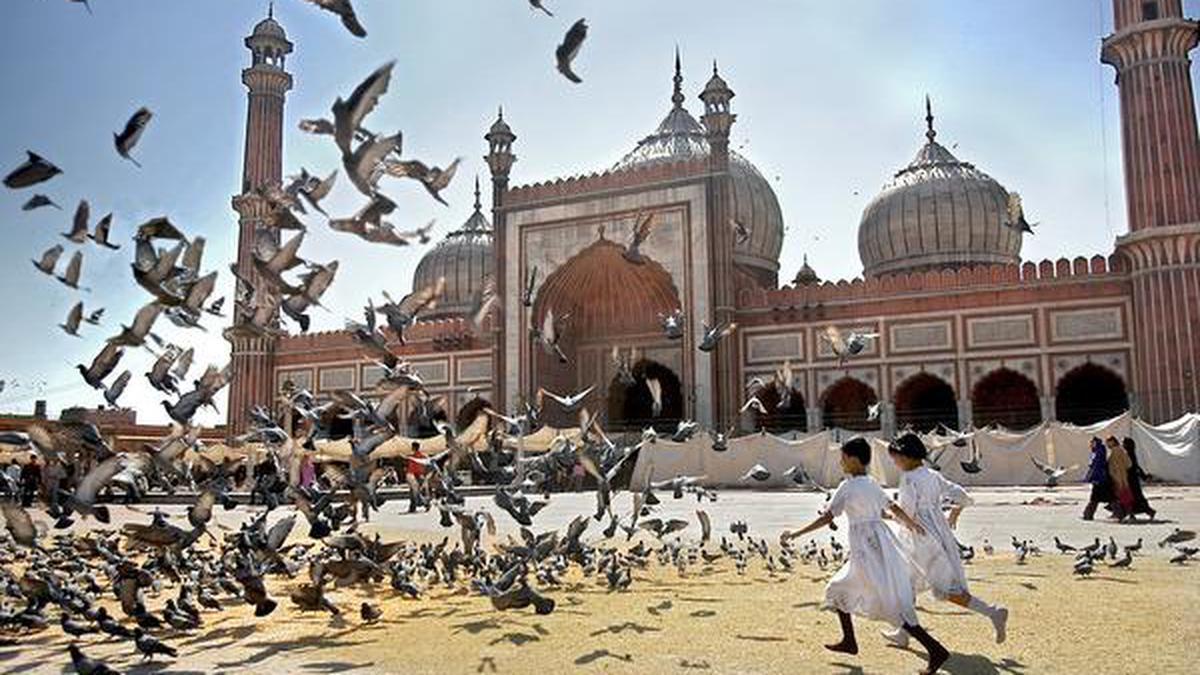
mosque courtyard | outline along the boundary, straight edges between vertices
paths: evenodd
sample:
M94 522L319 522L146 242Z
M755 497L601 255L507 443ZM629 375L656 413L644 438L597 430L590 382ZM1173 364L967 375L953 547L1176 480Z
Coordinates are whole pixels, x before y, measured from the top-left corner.
M281 603L271 616L256 620L249 606L225 597L225 611L207 612L199 630L167 634L179 658L142 661L129 642L90 636L80 641L90 655L128 673L288 672L523 673L537 672L722 673L914 673L923 665L923 654L886 647L875 624L858 621L861 652L856 658L833 654L821 647L837 638L836 617L819 609L824 583L837 566L797 563L792 572L767 570L763 559L754 557L740 575L729 558L691 566L681 575L672 565L658 565L652 556L648 567L635 570L629 590L609 591L602 577L584 577L574 565L557 586L535 585L558 604L552 614L536 615L532 609L497 612L486 599L459 586L427 585L419 599L403 598L385 583L331 589L329 596L343 614L300 613L286 595L307 577L268 578L268 589ZM1086 673L1103 664L1109 672L1193 673L1195 627L1200 619L1200 560L1178 565L1167 562L1174 549L1156 543L1176 526L1193 530L1200 521L1200 489L1150 486L1146 493L1160 512L1156 523L1130 524L1079 520L1086 492L1077 486L1054 490L1009 488L971 490L976 503L961 516L959 539L976 550L967 570L974 593L1010 608L1008 641L998 646L986 621L924 595L920 603L921 621L954 652L943 672L958 674ZM750 538L765 538L776 553L779 532L807 521L824 501L818 493L726 491L701 507L712 517L713 539L708 548L715 552L722 536L736 542L729 526L736 520L748 523ZM0 669L7 673L61 673L69 664L63 632L53 629L28 634L0 648ZM407 501L391 501L359 532L418 541L457 540L459 529L441 529L436 513L406 514ZM1089 579L1072 575L1072 557L1055 551L1053 536L1076 546L1111 537L1122 547L1142 538L1143 546L1127 570L1099 566ZM535 520L535 532L563 527L573 518L594 508L593 494L557 494ZM688 542L699 538L694 499L673 500L667 493L655 517L689 519L690 526L677 536ZM243 506L216 515L223 527L236 529L251 510ZM1042 552L1017 563L1011 538L1032 541ZM382 608L383 619L365 626L357 610L364 600ZM487 546L518 532L512 520L502 515ZM119 509L113 523L144 522L147 515ZM814 540L831 552L828 530L798 541L800 548ZM582 539L595 543L603 525L592 522ZM470 497L468 507L483 507L489 498ZM615 504L622 512L631 506L626 493ZM163 512L180 515L183 507L163 506ZM148 592L147 603L156 606L164 601ZM633 542L653 540L640 532Z

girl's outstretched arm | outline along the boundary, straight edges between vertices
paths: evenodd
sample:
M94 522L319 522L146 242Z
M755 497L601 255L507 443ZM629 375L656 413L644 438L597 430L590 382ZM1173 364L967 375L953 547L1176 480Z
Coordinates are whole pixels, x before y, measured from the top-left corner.
M889 502L888 509L895 518L903 524L911 531L919 535L927 534L923 527L913 519L899 505L894 502Z
M834 519L833 515L826 511L811 522L799 530L793 531L785 531L781 536L782 539L787 540L802 536L818 529L828 526Z

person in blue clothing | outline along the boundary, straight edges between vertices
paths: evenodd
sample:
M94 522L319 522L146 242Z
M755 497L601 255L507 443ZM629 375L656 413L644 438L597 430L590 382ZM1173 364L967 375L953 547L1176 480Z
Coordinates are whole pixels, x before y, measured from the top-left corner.
M1091 483L1091 491L1088 503L1085 508L1082 516L1083 520L1093 520L1096 509L1101 503L1108 504L1112 502L1113 497L1112 484L1108 469L1107 450L1103 442L1097 437L1093 437L1091 444L1091 452L1085 482Z

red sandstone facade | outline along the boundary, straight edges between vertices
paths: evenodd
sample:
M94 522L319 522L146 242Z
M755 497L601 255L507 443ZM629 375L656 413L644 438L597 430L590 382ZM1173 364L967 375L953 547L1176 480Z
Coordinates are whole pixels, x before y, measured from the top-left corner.
M781 217L772 190L748 161L728 149L733 92L715 72L700 96L705 111L698 122L686 112L678 64L671 113L616 168L584 176L509 187L516 136L501 115L485 135L492 178L495 283L505 307L481 332L461 318L419 323L407 345L393 347L422 371L432 393L445 395L448 417L482 399L510 411L542 387L562 392L596 385L590 405L612 426L634 426L666 420L646 419L647 378L662 382L670 418L689 417L715 427L799 429L1002 425L1019 429L1050 418L1084 423L1128 409L1155 423L1200 408L1200 160L1188 54L1196 43L1196 23L1183 19L1179 0L1116 0L1114 34L1104 40L1102 59L1118 70L1130 234L1119 237L1112 255L1022 262L1005 224L1004 187L936 143L931 111L925 145L869 208L860 227L860 251L891 252L879 268L894 269L910 256L937 264L850 281L820 282L806 264L791 285L775 288ZM242 419L234 404L264 403L287 380L323 396L338 388L374 396L374 371L344 331L283 337L258 349L243 346L231 397L231 429ZM769 378L785 361L794 372L790 402L785 407L774 393L763 394L768 415L738 414L747 381ZM571 315L563 345L572 360L565 366L546 356L528 334L550 312ZM828 326L880 334L864 352L841 366L820 336ZM636 217L652 212L659 221L643 249L647 262L636 268L618 256ZM712 354L696 349L704 325L722 319L735 319L740 328ZM687 317L684 339L667 342L658 329L658 314L671 305L683 309ZM634 358L635 384L621 384L611 354ZM532 307L524 307L517 296L533 268L539 270ZM749 225L750 235L737 235L733 221Z

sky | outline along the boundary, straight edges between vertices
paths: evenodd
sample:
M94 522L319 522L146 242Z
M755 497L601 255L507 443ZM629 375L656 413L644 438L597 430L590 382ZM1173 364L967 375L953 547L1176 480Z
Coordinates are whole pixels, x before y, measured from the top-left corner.
M1110 0L905 0L814 1L804 0L545 0L555 18L531 11L526 0L354 0L369 38L358 41L331 15L302 0L277 0L274 14L296 46L286 65L296 81L285 111L284 174L307 168L323 175L340 164L332 142L296 131L298 119L326 115L333 100L389 59L396 62L389 93L368 121L373 129L404 132L404 155L441 165L463 156L458 176L437 205L415 182L385 179L384 190L398 202L397 226L418 226L436 217L435 237L454 229L470 215L474 174L487 181L483 135L501 104L516 135L513 185L607 169L654 128L670 107L673 49L682 53L688 107L699 116L698 94L715 58L736 96L732 144L772 181L787 224L779 278L790 280L805 255L824 279L853 278L861 273L856 234L862 210L892 174L909 162L924 140L924 95L932 96L939 142L1022 196L1027 215L1041 225L1021 250L1026 260L1109 253L1126 224L1114 71L1098 62L1100 38L1112 31ZM208 242L205 268L223 272L216 295L229 295L233 283L225 271L236 250L236 215L229 204L240 183L247 100L239 73L250 61L242 40L267 12L267 0L90 0L94 13L66 0L5 0L0 31L0 171L7 173L32 149L64 169L64 174L33 189L0 191L0 307L8 322L0 364L0 412L29 413L36 398L47 399L52 414L62 407L103 403L74 372L150 298L131 280L132 230L142 221L160 214ZM300 254L318 262L342 260L338 277L313 321L317 331L338 328L373 296L408 292L416 263L428 247L382 248L314 226ZM91 292L75 292L36 272L28 261L61 239L80 198L90 200L93 217L112 211L117 252L84 246L83 283ZM135 372L122 404L136 407L143 422L163 422L162 398L142 376L153 356L131 352L120 365ZM165 338L197 348L197 368L229 358L219 319L208 319L204 333L157 325ZM590 34L575 64L584 84L572 85L553 70L553 49L577 18L587 18ZM112 135L143 104L156 114L135 152L143 169L121 159L113 150ZM76 300L106 309L104 324L71 338L56 328ZM351 214L361 202L343 176L326 206L335 214ZM35 192L45 192L65 208L22 212L19 207ZM1186 14L1196 16L1200 0L1187 0Z

